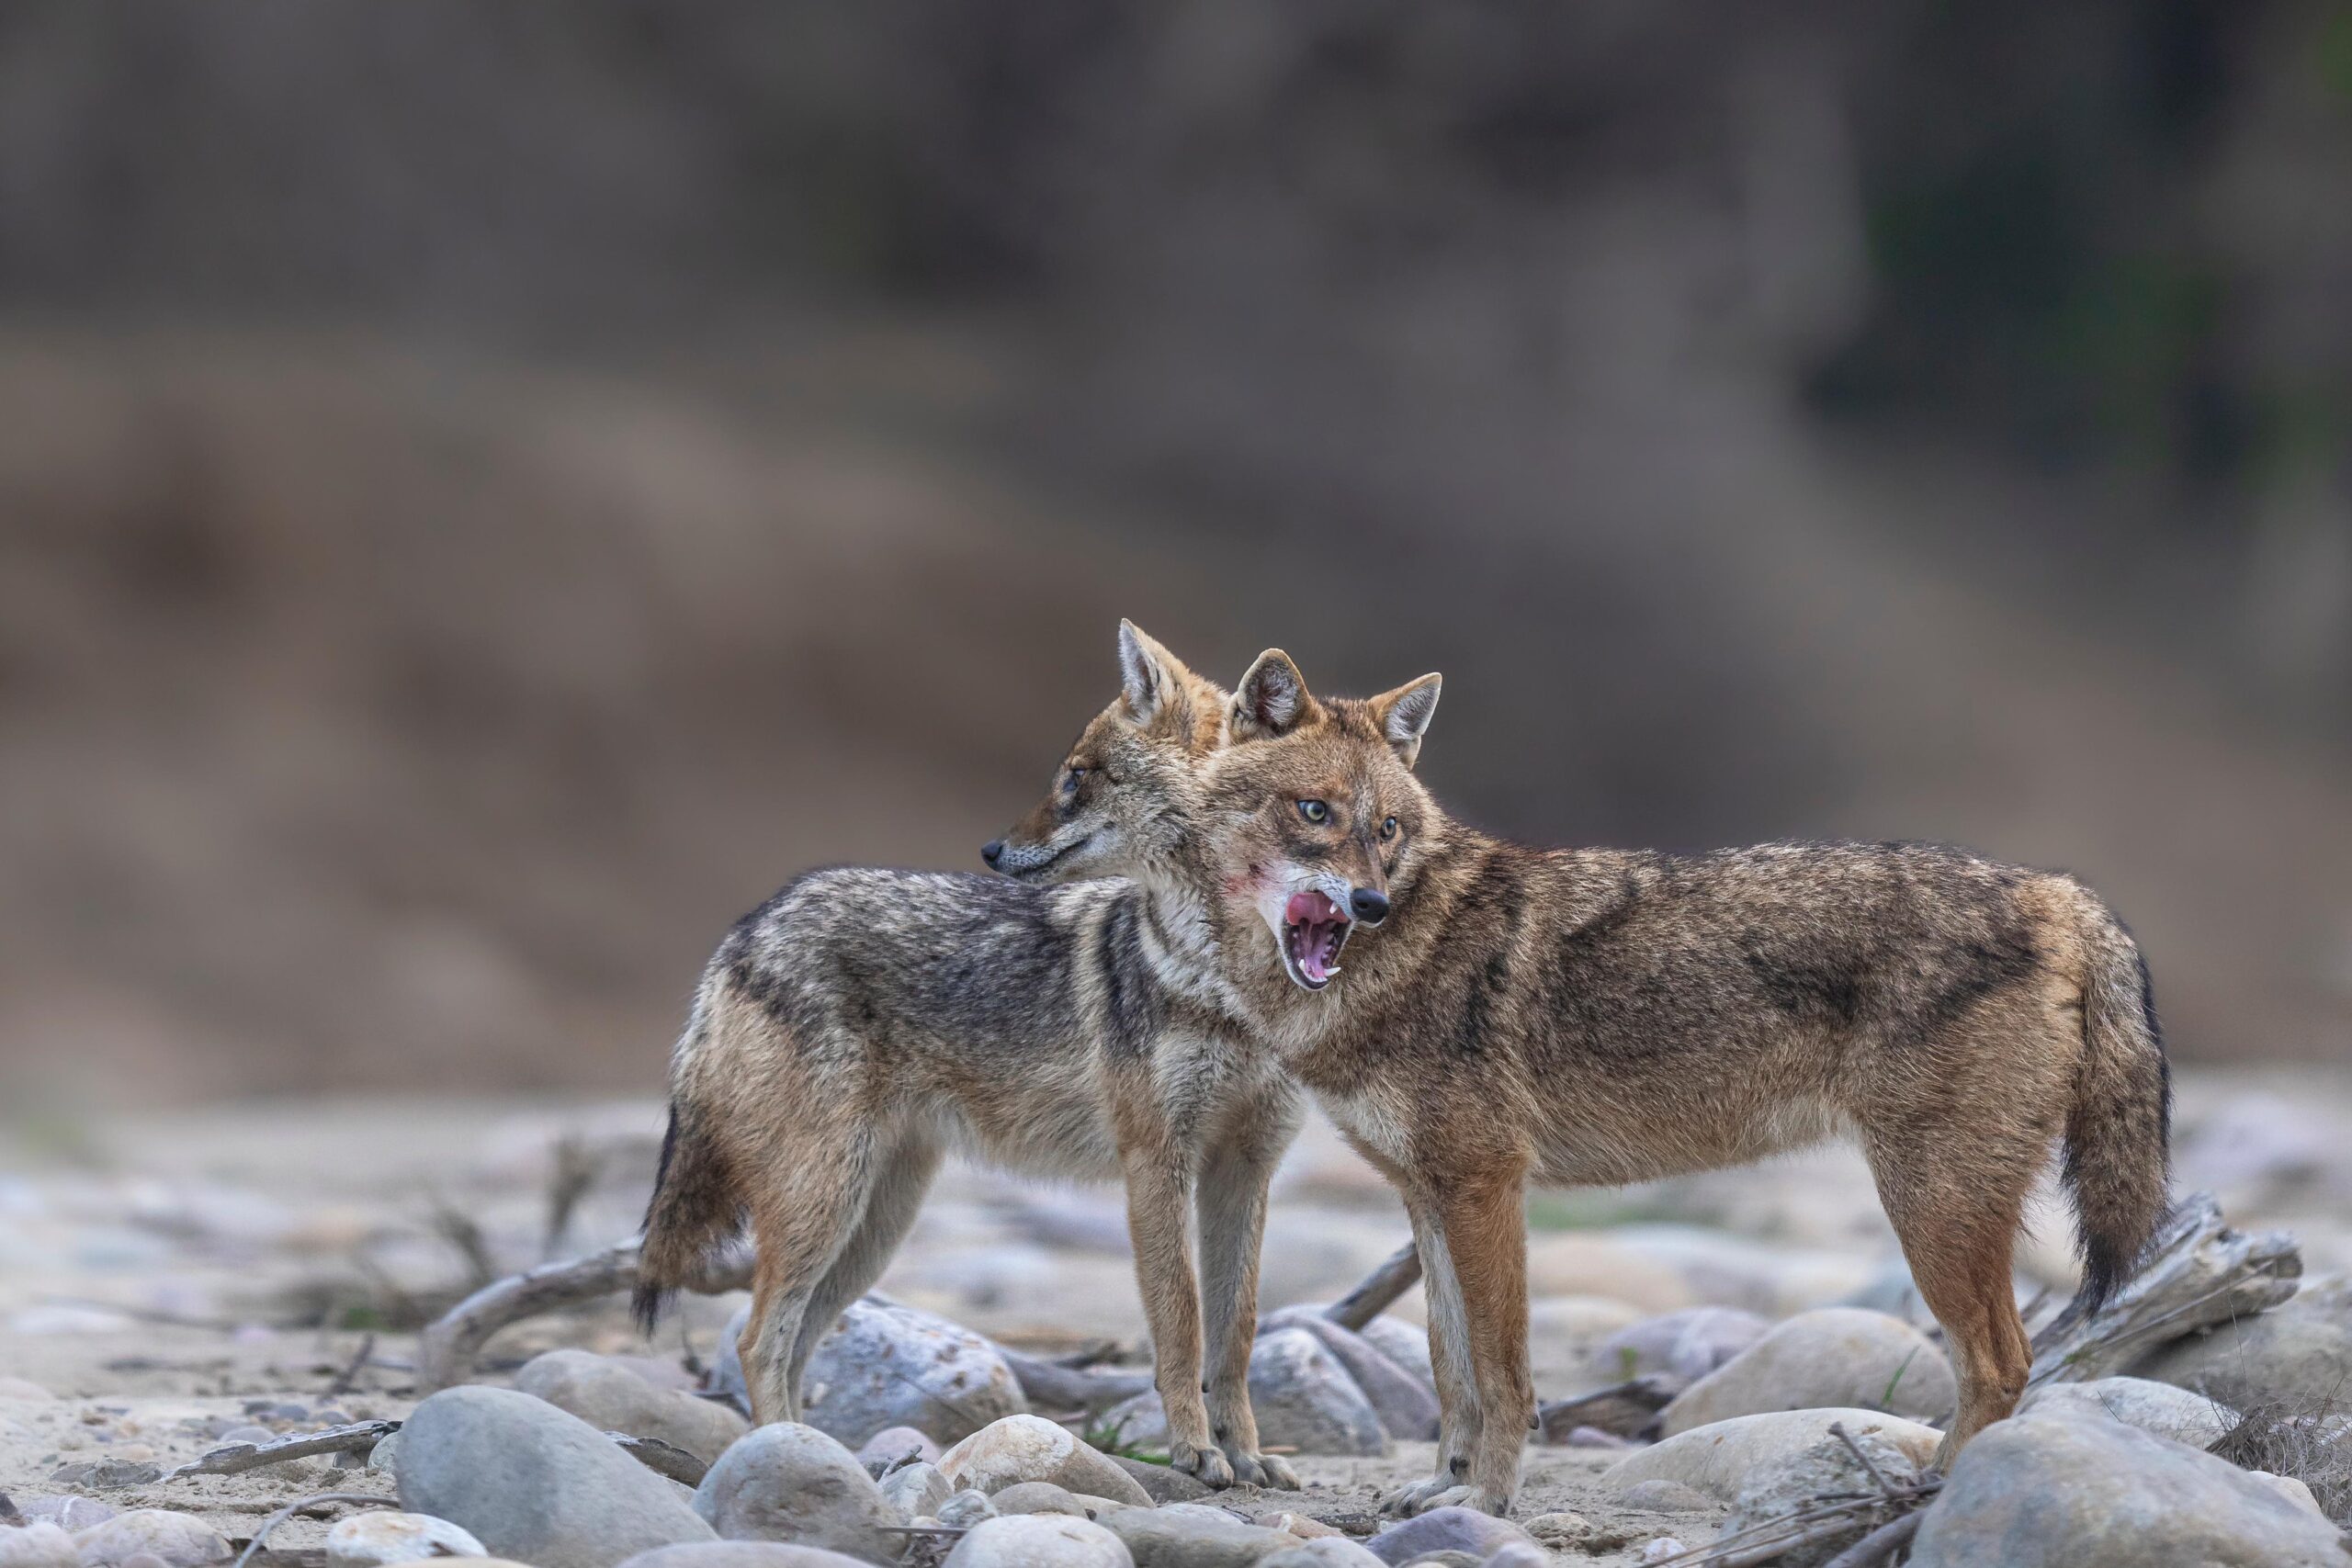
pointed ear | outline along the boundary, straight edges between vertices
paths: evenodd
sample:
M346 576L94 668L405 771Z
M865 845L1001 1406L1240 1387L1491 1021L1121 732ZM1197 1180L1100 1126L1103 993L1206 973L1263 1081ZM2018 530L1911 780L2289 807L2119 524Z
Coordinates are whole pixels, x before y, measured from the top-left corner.
M1120 623L1119 649L1123 699L1130 717L1139 725L1148 726L1170 705L1185 695L1198 679L1169 651L1128 620Z
M1318 711L1295 662L1281 649L1269 649L1261 654L1238 683L1229 711L1229 725L1234 740L1273 738L1289 733Z
M1442 684L1442 676L1432 672L1398 688L1370 699L1368 705L1389 742L1408 769L1415 763L1424 736L1435 713Z

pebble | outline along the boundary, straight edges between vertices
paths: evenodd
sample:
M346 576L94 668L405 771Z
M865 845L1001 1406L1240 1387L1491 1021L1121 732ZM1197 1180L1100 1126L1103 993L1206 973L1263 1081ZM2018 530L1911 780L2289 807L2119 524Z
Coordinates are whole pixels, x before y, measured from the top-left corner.
M228 1542L217 1530L188 1515L156 1508L128 1511L75 1535L74 1540L82 1568L122 1568L132 1556L144 1553L160 1559L170 1568L201 1568L232 1554Z
M605 1568L655 1547L713 1540L712 1529L680 1497L677 1488L614 1445L600 1430L546 1402L514 1391L471 1386L442 1391L419 1404L401 1430L397 1481L402 1507L452 1521L472 1533L490 1552L545 1568Z
M903 1518L854 1454L839 1441L806 1424L782 1423L759 1427L732 1445L718 1459L694 1495L694 1509L721 1539L769 1540L820 1547L882 1563L896 1563L904 1540L891 1531Z
M1429 1440L1438 1436L1439 1408L1432 1386L1417 1372L1398 1363L1367 1339L1330 1321L1312 1306L1294 1306L1271 1314L1260 1334L1292 1326L1309 1332L1340 1364L1370 1403L1384 1429L1393 1439Z
M988 1340L944 1318L871 1295L853 1303L812 1352L803 1384L803 1421L847 1444L861 1445L886 1427L919 1425L939 1442L951 1444L1001 1416L1026 1412L1026 1402L1009 1366ZM725 1391L741 1392L742 1374L736 1347L748 1314L748 1306L727 1326L715 1381Z
M1397 1565L1440 1551L1463 1551L1480 1563L1491 1553L1517 1541L1533 1544L1532 1538L1517 1525L1480 1511L1455 1506L1436 1507L1387 1527L1365 1542L1366 1550L1385 1562Z
M1956 1383L1943 1352L1919 1330L1897 1317L1860 1308L1830 1307L1797 1314L1774 1326L1755 1343L1684 1391L1663 1412L1663 1431L1668 1436L1739 1416L1836 1405L1881 1408L1895 1416L1934 1419L1949 1415L1956 1404Z
M1626 1455L1603 1473L1602 1480L1614 1491L1651 1479L1679 1480L1724 1502L1734 1500L1747 1473L1781 1456L1801 1450L1827 1437L1829 1425L1841 1422L1850 1433L1883 1432L1918 1466L1928 1463L1943 1435L1931 1427L1870 1410L1850 1407L1775 1412L1741 1416L1691 1429Z
M466 1530L444 1519L420 1514L378 1510L356 1514L340 1520L329 1530L324 1546L329 1568L370 1568L441 1557L483 1558L488 1554L481 1542Z
M79 1568L78 1550L74 1537L52 1522L39 1519L21 1528L0 1527L0 1568Z
M865 1440L856 1450L856 1457L870 1469L878 1463L895 1462L911 1450L919 1461L935 1464L943 1453L942 1447L921 1429L906 1426L897 1426L883 1429Z
M149 1484L160 1479L162 1472L155 1463L108 1457L101 1460L72 1462L59 1468L48 1478L54 1484L116 1489Z
M938 1469L954 1483L990 1494L1022 1481L1046 1481L1069 1489L1148 1508L1152 1499L1125 1470L1057 1424L1034 1416L1021 1415L1002 1418L953 1446L941 1459Z
M817 1547L798 1546L769 1541L707 1541L662 1547L641 1552L627 1560L618 1568L871 1568L863 1560ZM469 1564L469 1568L488 1568L483 1564Z
M2029 1393L2019 1405L2019 1415L2037 1411L2103 1416L2199 1449L2208 1448L2238 1424L2239 1414L2204 1396L2175 1385L2135 1377L2117 1376L2079 1382L2050 1383Z
M953 1484L930 1462L919 1461L892 1472L878 1483L879 1490L903 1520L910 1522L917 1517L935 1517L938 1509L953 1494Z
M1286 1510L1273 1510L1258 1515L1250 1521L1263 1528L1280 1530L1306 1540L1341 1536L1342 1532L1331 1526L1311 1517Z
M1214 1491L1196 1477L1164 1463L1156 1463L1114 1453L1107 1456L1142 1489L1153 1505L1200 1501L1215 1495Z
M1384 1568L1379 1559L1372 1555L1363 1546L1341 1535L1311 1538L1300 1544L1280 1548L1256 1561L1256 1568Z
M1680 1513L1710 1510L1720 1506L1718 1500L1685 1483L1668 1479L1655 1479L1637 1483L1623 1489L1618 1494L1619 1500L1626 1506L1659 1512Z
M1744 1481L1718 1539L1726 1539L1787 1517L1820 1497L1838 1493L1870 1493L1878 1482L1844 1444L1832 1436L1794 1453L1784 1455L1758 1467ZM1882 1475L1900 1485L1918 1480L1918 1468L1909 1455L1881 1433L1857 1436L1855 1441ZM1850 1529L1826 1540L1792 1549L1776 1560L1781 1568L1818 1568L1866 1532L1872 1521L1857 1519Z
M84 1497L67 1495L31 1499L20 1505L19 1511L28 1520L47 1520L71 1532L86 1529L116 1517L119 1511L106 1504Z
M957 1529L969 1529L987 1519L997 1517L997 1509L989 1495L977 1491L965 1491L954 1494L940 1506L933 1516L942 1525Z
M1772 1325L1756 1313L1727 1307L1697 1307L1645 1318L1603 1337L1589 1355L1588 1371L1596 1383L1605 1385L1653 1374L1664 1373L1688 1383L1700 1381L1755 1344L1769 1332Z
M1941 1495L1927 1515L1909 1560L1915 1568L1951 1568L1997 1562L2005 1568L2143 1568L2151 1563L2196 1563L2234 1568L2345 1568L2344 1537L2336 1527L2222 1460L2119 1422L2037 1413L1997 1423L1976 1437L1955 1460Z
M944 1568L1134 1568L1135 1560L1120 1538L1102 1526L1081 1518L1048 1514L1032 1514L985 1520L961 1539L944 1559Z
M1101 1523L1123 1541L1138 1568L1246 1568L1272 1552L1297 1544L1284 1533L1244 1523L1221 1509L1200 1504L1176 1504L1155 1508L1132 1508L1112 1515Z
M1529 1519L1523 1527L1533 1539L1545 1546L1557 1549L1581 1542L1592 1535L1596 1529L1590 1519L1571 1511L1554 1511L1536 1516Z
M1644 1545L1639 1561L1643 1563L1659 1563L1681 1557L1689 1550L1679 1539L1670 1536L1662 1536L1654 1539Z
M1248 1382L1261 1443L1309 1454L1378 1457L1387 1452L1388 1435L1371 1402L1340 1361L1306 1328L1279 1327L1259 1337L1252 1348ZM1125 1440L1157 1445L1167 1440L1165 1412L1156 1391L1141 1394L1106 1413L1105 1422L1116 1424Z
M999 1515L1052 1514L1087 1517L1087 1510L1075 1495L1061 1486L1044 1482L1026 1482L1005 1487L992 1495L990 1500Z
M2248 1411L2271 1404L2303 1405L2313 1393L2352 1387L2352 1277L2309 1283L2280 1306L2223 1325L2206 1336L2177 1340L2131 1369L2135 1375L2198 1392L2234 1410Z
M749 1428L744 1418L726 1405L682 1392L653 1386L625 1364L582 1349L557 1349L537 1356L515 1374L514 1388L573 1414L598 1429L658 1439L690 1452L707 1465Z

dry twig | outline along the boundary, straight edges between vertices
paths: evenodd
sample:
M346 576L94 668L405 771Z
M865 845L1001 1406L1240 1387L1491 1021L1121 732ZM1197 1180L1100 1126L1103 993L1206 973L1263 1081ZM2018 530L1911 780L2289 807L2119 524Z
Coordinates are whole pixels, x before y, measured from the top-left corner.
M708 1465L693 1453L661 1439L636 1436L609 1430L605 1436L654 1472L690 1487L698 1487L708 1471Z
M1915 1511L1878 1527L1824 1564L1824 1568L1873 1568L1889 1560L1917 1534L1925 1518L1924 1511Z
M363 1506L398 1506L398 1499L369 1494L327 1493L299 1499L276 1510L257 1528L254 1535L235 1561L232 1568L246 1568L255 1552L260 1550L271 1530L296 1514L329 1505L340 1504Z
M1415 1243L1408 1242L1363 1280L1325 1311L1325 1318L1351 1331L1360 1331L1420 1280L1422 1269Z
M268 1444L243 1442L220 1446L166 1472L162 1479L167 1481L187 1476L235 1474L300 1458L341 1452L367 1453L401 1427L399 1421L376 1420L330 1427L313 1433L292 1436Z
M2035 1359L2028 1387L2056 1381L2091 1380L2120 1372L2160 1346L2200 1329L2259 1313L2294 1295L2303 1270L2298 1245L2288 1232L2245 1235L2225 1225L2212 1194L2199 1191L2182 1201L2155 1237L2137 1272L2099 1312L2086 1317L2072 1305L2034 1337Z

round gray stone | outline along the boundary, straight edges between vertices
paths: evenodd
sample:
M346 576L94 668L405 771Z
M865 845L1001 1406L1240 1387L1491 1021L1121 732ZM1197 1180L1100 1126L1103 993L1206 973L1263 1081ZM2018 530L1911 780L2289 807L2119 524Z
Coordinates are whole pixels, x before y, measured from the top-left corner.
M2069 1414L2086 1418L2108 1417L2199 1449L2208 1448L2238 1424L2239 1414L2201 1394L2175 1385L2135 1377L2115 1376L2080 1382L2047 1384L2027 1394L2018 1413Z
M718 1459L694 1495L694 1510L723 1540L775 1541L820 1547L882 1563L896 1563L904 1541L891 1530L902 1517L853 1453L836 1439L805 1424L779 1423L757 1428L736 1442Z
M471 1386L442 1391L419 1404L402 1429L397 1481L402 1507L451 1521L472 1533L492 1553L543 1568L606 1568L652 1548L715 1539L709 1526L682 1500L675 1487L616 1447L597 1429L543 1400L510 1390Z
M1082 1518L1051 1514L1032 1514L987 1519L965 1535L945 1558L945 1568L1134 1568L1134 1560L1121 1539L1103 1527Z
M1535 1544L1519 1526L1477 1510L1451 1506L1431 1509L1383 1529L1365 1542L1366 1551L1387 1564L1402 1564L1437 1552L1460 1551L1481 1562L1494 1552L1515 1543Z
M2007 1568L2143 1568L2154 1563L2194 1563L2202 1568L2345 1568L2342 1531L2227 1461L2123 1424L2035 1413L1997 1423L1979 1434L1959 1455L1913 1546L1913 1568L1972 1568L1993 1562Z
M568 1348L548 1351L526 1363L515 1375L515 1389L548 1401L601 1430L659 1439L691 1453L707 1465L749 1428L746 1420L729 1407L673 1389L654 1386L627 1364L586 1351Z

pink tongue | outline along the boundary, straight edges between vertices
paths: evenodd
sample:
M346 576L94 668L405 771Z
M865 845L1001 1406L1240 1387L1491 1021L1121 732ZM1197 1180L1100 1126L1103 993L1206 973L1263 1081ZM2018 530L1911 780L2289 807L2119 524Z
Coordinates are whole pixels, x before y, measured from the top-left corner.
M1322 955L1324 944L1322 937L1324 927L1319 921L1304 927L1301 942L1303 951L1300 962L1301 970L1310 980L1320 983L1328 978L1328 972Z
M1328 897L1317 890L1295 893L1286 903L1284 914L1285 921L1293 923L1326 922L1332 919L1338 911Z

